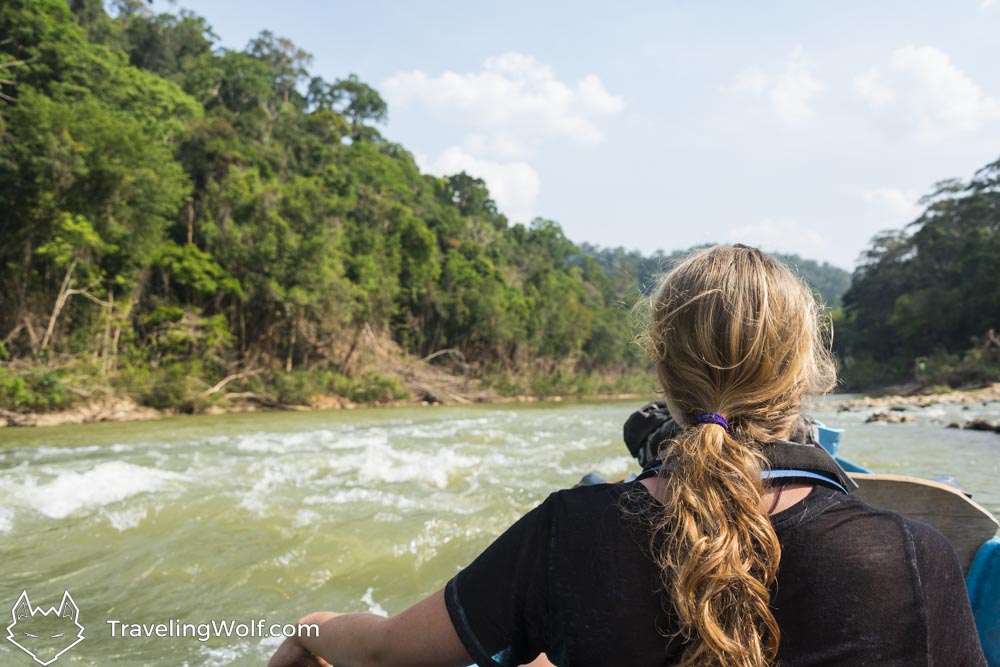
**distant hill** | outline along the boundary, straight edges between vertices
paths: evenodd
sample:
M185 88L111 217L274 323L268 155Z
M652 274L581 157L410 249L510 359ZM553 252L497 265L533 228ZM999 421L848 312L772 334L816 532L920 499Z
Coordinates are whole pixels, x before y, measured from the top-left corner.
M814 260L803 258L795 254L785 254L773 253L776 257L794 269L802 279L821 295L824 302L831 308L841 307L843 295L851 285L851 273L827 262L820 263Z
M667 254L660 249L647 256L636 250L627 250L623 247L609 248L583 243L580 247L585 254L593 258L613 281L623 287L627 284L643 293L649 293L655 284L657 277L693 251L706 246L697 246L683 250L677 250ZM772 254L794 269L802 279L821 295L824 302L832 308L840 307L842 297L851 284L851 273L825 262L821 263L792 254Z

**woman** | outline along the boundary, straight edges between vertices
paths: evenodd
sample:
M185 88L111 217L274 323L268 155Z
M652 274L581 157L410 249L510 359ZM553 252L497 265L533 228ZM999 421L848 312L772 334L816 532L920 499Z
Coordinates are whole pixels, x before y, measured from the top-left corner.
M556 665L660 665L748 667L815 665L984 665L957 559L945 539L927 525L864 505L835 481L765 480L775 451L800 446L786 443L798 423L803 397L831 389L835 377L811 293L786 267L755 249L737 245L700 251L668 273L653 296L646 338L672 416L684 429L661 453L659 471L629 484L600 485L557 492L516 523L442 590L395 617L319 612L300 621L321 624L319 639L288 640L272 658L271 667L325 664L317 655L337 665L520 665L544 653Z

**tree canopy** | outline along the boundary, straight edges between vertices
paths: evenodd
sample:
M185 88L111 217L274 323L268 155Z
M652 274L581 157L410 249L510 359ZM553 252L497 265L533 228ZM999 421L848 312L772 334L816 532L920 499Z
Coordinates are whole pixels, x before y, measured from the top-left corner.
M921 200L926 210L905 228L876 234L854 274L850 288L845 294L843 315L838 327L837 348L849 371L859 365L885 377L904 379L926 372L927 357L954 358L945 364L956 365L959 356L978 345L977 340L1000 327L1000 159L980 169L968 183L952 179L938 183L934 190ZM954 376L952 383L984 381L997 375L998 368L992 370L981 363L971 363L968 377Z
M420 173L410 152L382 137L376 126L387 119L387 105L376 90L352 74L330 83L308 72L312 57L286 39L264 30L241 51L219 48L209 26L193 13L153 14L142 2L118 2L113 17L95 0L14 0L0 7L0 62L7 64L0 103L0 204L7 213L0 221L0 255L6 289L0 291L0 332L6 354L15 360L91 359L106 373L127 367L178 368L203 386L247 367L358 373L358 342L370 335L388 338L418 357L453 348L476 367L515 371L544 358L610 368L631 364L621 301L554 221L509 225L480 179L462 173L440 178Z

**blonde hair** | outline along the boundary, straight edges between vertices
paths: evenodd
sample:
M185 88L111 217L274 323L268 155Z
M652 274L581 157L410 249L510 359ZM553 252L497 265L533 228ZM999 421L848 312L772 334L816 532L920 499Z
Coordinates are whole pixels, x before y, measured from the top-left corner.
M652 297L646 340L672 413L684 428L665 453L671 472L665 474L664 514L657 518L651 543L666 594L678 619L678 634L685 642L681 666L763 667L772 663L778 651L779 629L769 605L769 586L775 581L781 546L760 500L764 489L760 471L768 465L760 444L789 437L794 430L804 395L829 391L835 382L834 368L820 323L820 309L808 288L781 263L754 248L738 245L713 247L695 253L665 276ZM729 428L696 422L701 412L719 413L728 420Z

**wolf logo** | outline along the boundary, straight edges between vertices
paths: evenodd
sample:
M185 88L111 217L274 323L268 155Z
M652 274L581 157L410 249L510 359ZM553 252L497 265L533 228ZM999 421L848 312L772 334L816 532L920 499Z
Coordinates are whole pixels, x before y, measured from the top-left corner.
M84 639L84 628L79 622L79 608L66 590L58 608L54 606L45 611L39 607L32 607L25 589L11 609L13 622L7 626L7 640L29 655L39 664L44 666L52 664L64 653Z

